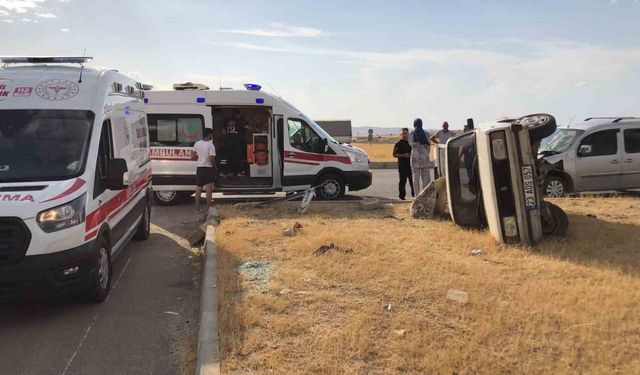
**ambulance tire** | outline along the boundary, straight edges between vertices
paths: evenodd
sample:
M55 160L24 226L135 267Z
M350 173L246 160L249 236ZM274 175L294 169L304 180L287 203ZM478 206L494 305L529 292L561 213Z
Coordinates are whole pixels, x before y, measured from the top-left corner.
M171 206L177 204L180 199L180 195L175 191L154 191L153 195L154 199L159 205L166 206Z
M343 197L345 193L346 185L343 177L336 173L326 173L319 178L317 185L319 185L316 190L316 196L321 200L337 200Z
M148 239L150 235L151 208L149 202L149 200L145 198L146 203L143 212L142 217L139 223L136 231L133 237L134 240L139 241L143 241Z
M551 216L550 218L542 217L542 229L544 235L550 235L562 237L566 236L568 229L569 222L568 219L568 215L561 208L556 205L549 203L547 203Z
M92 276L91 284L87 290L85 291L83 296L86 301L93 303L98 303L104 301L107 297L110 291L112 277L111 256L110 258L111 249L107 240L104 236L100 236L97 242L97 268Z
M525 116L518 119L518 121L521 125L529 130L530 141L533 143L549 136L554 133L557 127L556 121L554 117L548 114L540 113Z

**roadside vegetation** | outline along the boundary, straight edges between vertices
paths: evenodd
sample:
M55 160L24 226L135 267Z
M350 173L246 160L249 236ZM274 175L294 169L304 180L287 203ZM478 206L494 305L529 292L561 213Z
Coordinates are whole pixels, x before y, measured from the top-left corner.
M535 248L498 246L487 232L462 230L449 221L425 221L409 219L407 204L373 211L361 211L357 204L313 203L304 217L295 214L296 206L284 203L268 208L220 208L224 219L217 232L221 351L223 374L263 373L372 374L382 373L546 373L609 373L640 374L640 198L579 198L554 200L570 214L570 238L545 240ZM447 299L450 290L465 292L469 301ZM297 221L303 228L287 232ZM476 248L481 254L471 255Z

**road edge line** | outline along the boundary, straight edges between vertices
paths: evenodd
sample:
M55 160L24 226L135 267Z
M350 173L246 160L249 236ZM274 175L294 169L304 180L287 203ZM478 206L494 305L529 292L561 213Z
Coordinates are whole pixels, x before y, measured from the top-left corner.
M200 315L198 340L196 370L195 375L220 375L220 359L218 325L218 304L217 287L216 285L217 279L215 233L217 222L216 220L211 220L213 216L217 219L217 212L213 215L211 211L207 215L209 225L207 227L204 246L204 257L203 274L201 286Z

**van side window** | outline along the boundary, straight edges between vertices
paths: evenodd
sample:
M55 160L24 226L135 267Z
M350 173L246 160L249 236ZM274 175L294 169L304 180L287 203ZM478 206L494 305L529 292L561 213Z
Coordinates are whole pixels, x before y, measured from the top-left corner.
M107 165L109 159L113 157L111 134L111 124L110 120L105 120L103 123L100 137L96 167L93 197L94 199L106 190Z
M288 123L289 141L291 146L302 151L314 153L324 153L324 145L320 137L307 123L302 120L296 119L288 119Z
M150 146L160 147L167 146L191 147L199 140L203 138L204 128L204 118L200 115L155 114L148 114L148 125L150 142Z
M578 147L578 157L587 157L600 156L613 155L617 154L618 143L617 134L619 133L619 129L615 129L613 130L607 130L594 133L587 136L580 142L580 146L588 145L591 146L591 152L588 154L581 154Z
M636 129L628 129L624 131L624 135L625 153L640 153L640 128Z

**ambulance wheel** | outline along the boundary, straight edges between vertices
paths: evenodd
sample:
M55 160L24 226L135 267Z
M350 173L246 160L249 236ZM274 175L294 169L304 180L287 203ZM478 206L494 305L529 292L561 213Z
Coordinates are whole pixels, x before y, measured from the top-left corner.
M561 208L556 205L547 202L547 206L549 215L542 215L542 230L544 235L550 235L564 237L567 233L569 224L567 215Z
M179 196L178 192L174 191L155 191L153 195L155 200L159 205L168 206L175 205L179 200Z
M547 137L554 133L557 127L555 118L549 114L539 113L521 117L518 121L521 125L529 130L530 139L532 143Z
M318 187L316 190L317 196L322 200L336 200L344 196L345 192L345 184L344 180L340 175L333 173L328 173L321 176L318 182Z
M149 238L150 234L151 209L147 199L146 202L143 212L142 217L138 225L136 232L133 237L134 240L139 241L147 240Z
M107 297L110 291L112 275L110 252L111 250L106 238L101 235L97 243L97 268L93 274L91 284L85 292L84 296L87 301L94 303L98 303L104 301Z

